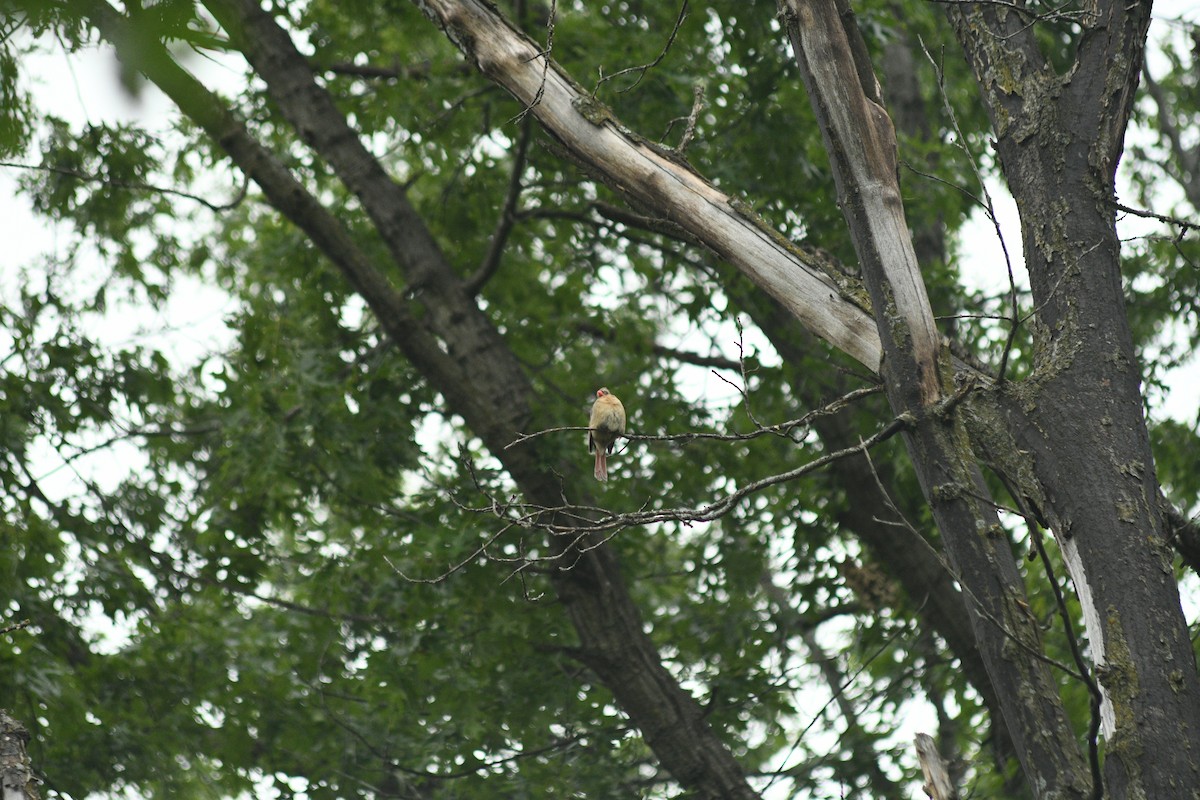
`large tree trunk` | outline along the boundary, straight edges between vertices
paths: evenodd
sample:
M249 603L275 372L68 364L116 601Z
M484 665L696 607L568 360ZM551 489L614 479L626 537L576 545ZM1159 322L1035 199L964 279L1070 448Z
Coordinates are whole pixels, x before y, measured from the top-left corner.
M1115 218L1114 178L1142 61L1150 3L1106 0L1093 6L1072 67L1061 76L1040 52L1032 27L1018 15L987 7L948 6L949 14L978 79L994 125L1001 166L1020 210L1023 242L1033 296L1034 374L1020 385L1004 384L997 391L1019 448L1027 452L1038 485L1026 487L1031 494L1039 494L1081 600L1092 655L1103 694L1102 719L1106 742L1105 787L1113 797L1175 797L1194 794L1200 786L1200 688L1158 503L1158 485L1143 413L1140 372L1125 310Z
M1196 675L1157 509L1157 486L1144 423L1132 340L1125 321L1111 208L1112 180L1141 56L1148 6L1105 3L1080 47L1078 68L1065 80L1048 71L1024 18L1008 9L948 6L992 112L1002 164L1018 199L1038 316L1037 372L1024 384L1001 383L966 399L952 386L900 204L892 130L848 6L843 0L780 1L822 127L871 299L816 252L792 246L666 151L629 133L481 0L428 0L419 4L487 76L509 89L583 167L737 266L812 331L884 377L893 409L908 423L908 448L968 600L974 637L1027 777L1040 797L1084 797L1094 789L1047 667L1036 625L1023 604L1023 583L975 462L973 443L957 410L973 403L993 435L983 446L1011 435L994 427L1002 420L1030 458L1002 463L1006 476L1052 522L1080 593L1105 695L1106 787L1113 796L1176 796L1199 784L1200 708ZM507 448L530 418L534 394L522 369L396 185L366 152L282 30L251 0L213 0L209 6L244 50L286 117L360 200L414 291L403 296L341 226L215 98L179 68L163 48L132 37L120 15L105 3L88 3L89 15L132 66L148 75L257 182L277 209L305 231L365 299L406 356L502 462L531 504L559 506L564 488L552 457L536 443ZM610 689L667 770L696 797L755 797L731 751L706 722L701 707L666 671L610 552L599 546L574 552L573 568L556 571L552 581L579 636L578 655ZM479 386L510 399L500 414Z
M885 355L883 374L893 410L912 419L905 441L954 566L970 600L975 635L1026 776L1042 797L1085 797L1090 794L1091 780L1048 666L1037 657L1043 651L1036 623L1024 610L1024 585L975 461L969 438L939 373L939 345L900 199L894 132L862 40L847 5L828 0L780 2L781 11L829 153L841 203L870 294Z
M5 800L39 800L38 782L31 767L26 745L29 740L29 733L20 722L10 716L4 709L0 709L0 795Z

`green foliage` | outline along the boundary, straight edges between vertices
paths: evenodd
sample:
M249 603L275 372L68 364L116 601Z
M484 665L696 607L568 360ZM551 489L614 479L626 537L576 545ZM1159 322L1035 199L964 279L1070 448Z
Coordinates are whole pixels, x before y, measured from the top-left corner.
M504 526L490 508L513 493L512 484L311 242L252 191L237 207L213 215L165 187L198 195L223 156L185 120L166 133L125 125L82 125L39 114L21 97L18 57L0 49L0 152L15 153L36 139L42 166L22 181L22 194L48 220L70 224L68 255L30 268L0 306L0 619L32 622L0 640L0 704L35 730L31 752L52 793L73 797L125 789L155 797L228 796L272 790L285 797L672 797L678 790L605 688L577 657L575 635L551 589L541 532ZM761 786L773 781L797 797L911 794L920 773L898 729L913 712L942 719L945 746L973 765L966 778L976 796L999 796L1003 767L989 767L990 725L978 695L924 618L921 598L903 596L889 571L839 523L860 492L821 472L757 492L716 523L623 529L611 540L669 671L704 703L710 722ZM513 231L478 301L533 383L538 428L583 425L591 392L605 384L625 400L634 433L744 433L792 418L867 383L847 362L778 319L779 310L709 254L603 215L617 197L591 179L533 124ZM770 3L724 0L693 9L673 34L678 7L634 1L558 4L552 56L636 133L677 147L698 86L706 98L685 156L700 174L750 203L783 234L856 268L817 127ZM527 122L515 100L482 79L411 2L316 2L280 9L334 99L411 200L464 279L484 266ZM934 3L855 4L873 56L898 43L911 51L925 128L899 132L909 226L931 246L924 272L935 309L967 354L995 364L1007 336L1005 324L957 317L1008 315L1008 300L963 289L955 237L979 193L968 150L985 170L988 129ZM622 444L599 502L618 511L689 508L827 453L833 446L802 428L786 436ZM1132 326L1145 353L1160 353L1166 327L1182 331L1172 362L1197 343L1195 241L1139 243L1127 258ZM380 266L389 256L361 209L254 82L230 101L252 131L338 217ZM196 360L181 360L166 343L115 341L106 328L116 316L163 309L201 281L226 291L225 342ZM1196 421L1163 423L1153 432L1164 487L1182 508L1196 504ZM872 453L896 511L936 545L918 484L897 440ZM149 41L214 45L191 1L131 5ZM29 4L23 32L77 50L93 37L72 4ZM1054 659L1073 665L1044 569L1026 566L1031 605ZM841 415L850 444L884 425L890 412L876 396ZM554 467L569 478L589 469L578 430L545 444ZM513 1L504 10L533 37L546 39L546 6ZM890 591L869 598L850 578L858 568L883 574ZM1081 736L1088 722L1086 689L1063 687ZM809 632L831 653L837 687L815 667ZM1011 355L1011 376L1028 373L1030 342L1022 329ZM1063 24L1043 33L1066 53L1072 30ZM832 696L844 693L859 719L850 727ZM1158 174L1140 162L1134 172L1146 192ZM1194 85L1170 89L1195 114ZM899 789L869 785L879 767ZM943 88L916 37L945 71ZM943 110L943 90L965 141ZM709 371L707 355L735 361Z

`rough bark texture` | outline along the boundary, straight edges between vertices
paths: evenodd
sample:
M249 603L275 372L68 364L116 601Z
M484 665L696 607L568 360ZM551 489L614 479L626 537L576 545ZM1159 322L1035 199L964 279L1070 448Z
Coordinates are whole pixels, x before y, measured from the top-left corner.
M1103 698L1106 791L1113 797L1181 797L1200 792L1200 686L1171 564L1170 546L1159 508L1157 480L1143 414L1139 367L1125 311L1114 212L1114 177L1140 69L1151 4L1106 1L1092 5L1073 65L1061 76L1041 53L1028 20L998 7L948 5L949 15L981 87L997 136L996 151L1020 211L1023 241L1035 308L1035 372L1028 381L996 390L1019 449L1030 453L1022 489L1043 499L1043 513L1055 533L1079 595Z
M977 643L964 598L955 585L954 577L938 558L933 548L916 545L910 535L897 534L895 513L881 492L873 488L880 482L886 491L891 483L887 464L877 465L874 472L865 458L835 460L828 468L828 473L850 501L839 514L838 524L868 546L875 559L902 588L922 619L943 639L992 714L1001 761L1014 754L995 693ZM817 343L804 335L784 308L763 297L741 299L741 306L748 309L756 326L764 333L786 364L799 364L812 355ZM847 449L859 440L844 414L818 417L812 424L827 452ZM804 404L815 407L824 403L819 390L794 380L793 391Z
M596 121L574 119L587 96L553 64L544 72L536 45L514 30L487 5L469 2L434 2L419 4L489 76L525 103L540 97L531 110L577 159L587 153L586 166L612 188L625 194L636 204L649 205L692 237L733 263L788 311L791 321L808 325L807 313L797 313L795 298L782 299L791 289L765 270L777 261L775 245L792 254L796 249L775 239L771 252L739 251L736 241L758 241L763 233L758 222L739 214L736 224L749 229L723 241L727 199L711 203L710 208L681 204L673 194L654 203L641 184L690 186L700 179L693 172L627 132L606 112L598 121L606 130L598 133ZM931 554L898 541L894 531L880 524L870 511L882 511L878 504L855 504L854 526L888 561L906 566L897 570L910 597L927 609L938 631L946 638L985 698L994 698L963 607L950 577ZM837 462L832 468L855 486L871 485L864 462ZM796 350L785 343L787 322L756 318L782 351ZM833 450L854 443L828 426L822 433ZM647 176L631 171L630 162L654 158L657 171ZM909 280L914 298L923 298L925 290ZM927 314L928 323L917 326L924 331L931 330L932 318ZM878 347L878 336L872 332L871 352ZM716 192L709 186L699 193L710 197ZM811 253L810 260L819 264L819 256ZM903 225L902 213L892 221ZM893 206L898 207L898 196L892 196ZM862 360L852 348L847 353ZM710 224L715 214L721 223ZM933 347L927 333L926 348ZM751 253L765 260L745 257ZM836 271L822 268L823 275ZM603 146L591 140L601 138Z
M967 431L948 403L937 402L944 391L936 374L937 342L923 332L934 324L923 290L918 296L908 287L922 281L904 220L896 172L895 141L890 119L880 104L879 90L848 5L828 0L781 2L781 11L830 156L841 203L872 300L885 354L882 372L894 412L910 414L915 424L904 439L959 578L973 602L974 632L1027 779L1040 797L1086 797L1092 788L1087 769L1048 668L1035 656L1042 651L1038 629L1024 608L1024 585L975 462ZM923 315L927 324L914 330L912 320Z
M13 718L4 710L0 708L0 796L5 800L39 800L38 781L31 768L26 746L29 739L29 734L22 724Z
M1170 562L1144 421L1134 349L1124 314L1112 206L1112 180L1140 64L1149 4L1096 4L1069 75L1055 75L1039 52L1028 19L1004 5L948 4L949 13L989 103L1002 166L1018 201L1037 314L1036 372L1027 382L990 387L969 405L999 469L1054 527L1081 597L1105 700L1106 792L1115 797L1185 797L1200 785L1200 692ZM895 140L865 50L844 0L779 2L826 139L870 296L811 252L794 247L663 149L630 134L487 4L474 0L424 0L419 4L485 75L511 91L583 167L742 270L810 330L883 375L893 409L910 421L907 445L969 604L972 633L1026 776L1038 797L1085 797L1093 788L1042 653L1037 627L1023 603L1023 583L982 481L945 367L896 186ZM580 474L540 453L537 443L505 449L534 414L528 378L397 186L362 147L287 36L253 0L213 0L208 6L241 46L290 123L362 202L396 264L373 264L345 230L243 126L160 47L133 37L121 15L105 3L88 4L90 18L133 68L142 71L220 144L284 215L304 231L363 297L409 360L502 462L531 503L557 506L565 486L558 474ZM578 655L611 691L666 769L695 797L755 797L732 753L703 719L703 711L666 671L610 551L599 547L577 553L571 569L554 572L553 584L579 637ZM926 561L921 567L943 616L944 635L962 642L962 626L952 623L956 596ZM502 415L476 388L482 384L510 399ZM385 277L393 265L405 272L407 296Z

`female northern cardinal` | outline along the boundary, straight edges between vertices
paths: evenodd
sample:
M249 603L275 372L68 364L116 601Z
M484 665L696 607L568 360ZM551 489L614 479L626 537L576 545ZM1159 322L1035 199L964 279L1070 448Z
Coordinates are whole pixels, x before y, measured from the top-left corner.
M588 444L589 452L595 451L595 460L594 477L600 481L607 481L607 454L611 453L617 438L625 431L626 415L623 406L619 399L610 393L607 388L600 388L596 393L597 398L593 404L589 425Z

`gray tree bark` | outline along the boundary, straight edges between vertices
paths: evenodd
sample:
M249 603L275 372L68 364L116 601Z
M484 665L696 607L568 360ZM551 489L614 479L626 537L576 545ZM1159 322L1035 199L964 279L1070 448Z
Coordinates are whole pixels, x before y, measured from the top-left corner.
M0 797L4 800L39 800L38 781L33 772L26 747L30 737L28 732L20 722L13 718L4 710L0 708Z
M1160 510L1158 485L1143 412L1139 367L1125 309L1115 217L1115 176L1142 63L1151 3L1102 0L1089 6L1073 64L1060 74L1042 53L1029 19L994 7L948 4L948 15L974 71L996 132L996 151L1019 210L1034 305L1034 373L1027 381L997 385L991 399L1001 410L1020 450L1029 454L1022 491L1040 498L1082 603L1088 638L1103 694L1104 782L1112 797L1179 797L1200 792L1200 685L1173 572L1171 548Z
M1043 649L1035 622L1024 610L1024 586L980 472L964 424L953 410L948 375L938 365L947 361L931 331L934 317L923 292L911 288L923 283L905 220L898 182L895 134L849 4L832 0L780 0L780 9L829 153L843 209L872 301L885 354L882 372L893 411L909 415L914 422L904 439L957 574L969 597L975 636L1027 779L1042 797L1087 797L1091 792L1091 779L1048 666L1038 658ZM913 320L920 318L926 322L914 329Z

